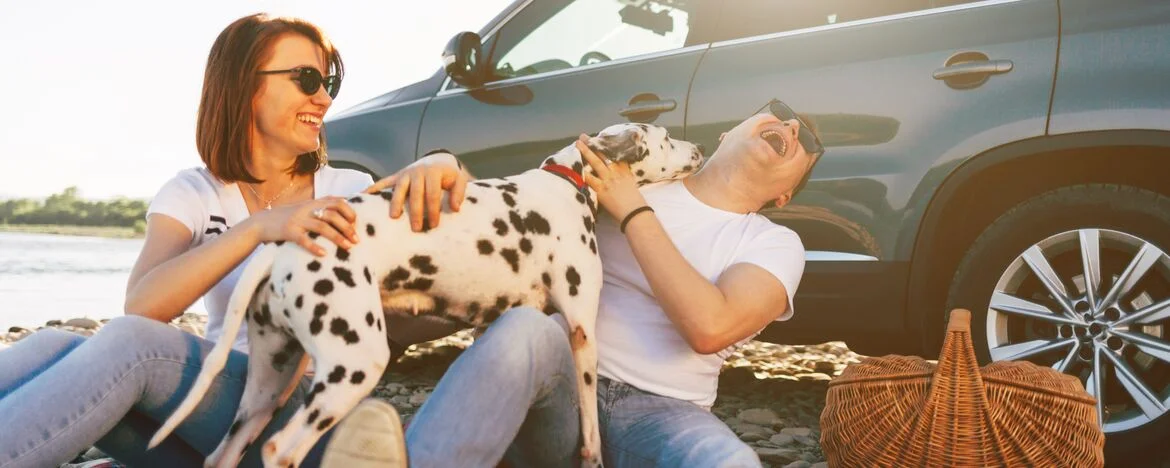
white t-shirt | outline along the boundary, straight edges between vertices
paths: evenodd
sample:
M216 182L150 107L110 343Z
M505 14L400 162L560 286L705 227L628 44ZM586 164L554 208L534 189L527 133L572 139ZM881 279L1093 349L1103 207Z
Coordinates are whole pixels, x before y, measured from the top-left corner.
M169 216L184 224L192 233L190 248L194 248L215 238L248 217L249 213L238 184L234 183L226 184L216 178L203 166L181 171L163 186L151 201L147 214L157 213ZM367 188L374 182L369 175L359 171L323 166L314 176L314 197L338 196L349 197ZM206 331L206 340L217 341L222 333L222 328L229 299L242 271L255 253L254 252L214 286L203 298L209 319ZM247 354L247 339L245 323L232 347Z
M599 350L599 374L649 392L692 402L709 408L715 400L720 369L727 356L751 338L717 354L702 355L690 348L658 303L625 238L612 218L605 216L597 224L600 254L603 261L604 278L596 333ZM705 204L693 196L682 182L672 182L643 188L642 193L678 250L701 275L714 283L731 265L750 262L772 273L788 291L788 309L778 320L788 320L793 314L792 300L804 270L804 246L796 233L756 213L742 214L724 211Z

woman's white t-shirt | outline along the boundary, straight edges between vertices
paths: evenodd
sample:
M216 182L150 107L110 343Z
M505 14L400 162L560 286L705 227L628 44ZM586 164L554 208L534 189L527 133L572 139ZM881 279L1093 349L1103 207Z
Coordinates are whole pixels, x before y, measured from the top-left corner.
M248 217L249 213L238 184L234 183L225 184L214 176L204 166L181 171L163 186L152 200L146 216L157 213L171 217L185 225L192 233L190 249L212 240ZM358 193L369 187L374 182L368 174L358 171L324 166L314 174L314 196L318 198L333 196L347 197ZM222 328L228 302L241 273L254 254L254 252L210 289L203 298L209 319L206 331L206 339L216 342L222 333ZM247 339L245 323L232 347L247 354Z

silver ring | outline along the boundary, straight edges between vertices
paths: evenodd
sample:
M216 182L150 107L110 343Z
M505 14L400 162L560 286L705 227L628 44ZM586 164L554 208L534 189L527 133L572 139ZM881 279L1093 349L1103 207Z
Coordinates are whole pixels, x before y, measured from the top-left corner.
M314 218L321 219L323 218L325 212L325 208L319 208L312 210L311 214Z

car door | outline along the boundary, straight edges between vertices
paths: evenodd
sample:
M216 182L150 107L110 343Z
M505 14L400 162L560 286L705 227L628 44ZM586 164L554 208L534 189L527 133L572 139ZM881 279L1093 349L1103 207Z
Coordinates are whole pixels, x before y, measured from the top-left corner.
M687 139L712 146L720 134L774 97L815 120L827 150L815 168L807 188L785 209L766 209L760 213L799 232L809 259L795 309L808 311L785 326L794 333L803 328L829 329L860 313L876 319L868 326L873 334L901 332L905 324L901 317L910 252L904 241L913 239L918 218L945 168L1001 144L1044 135L1056 57L1058 21L1057 0L991 0L987 1L929 0L740 0L725 2L714 40L695 78L688 106ZM894 311L888 320L876 318L881 310Z
M612 124L633 121L659 124L682 134L688 86L707 43L695 43L707 0L653 3L642 0L536 0L520 7L514 15L484 37L484 54L493 76L479 89L466 90L448 79L424 112L417 150L421 153L440 146L457 154L477 177L494 177L515 174L536 166L543 158L570 144L581 133L593 134Z

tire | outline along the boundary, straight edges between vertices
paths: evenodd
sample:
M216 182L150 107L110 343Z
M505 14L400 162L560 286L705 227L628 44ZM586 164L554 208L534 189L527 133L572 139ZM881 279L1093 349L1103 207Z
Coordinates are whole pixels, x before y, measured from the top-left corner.
M1119 379L1127 375L1124 367L1115 366L1112 355L1129 367L1163 408L1170 408L1170 306L1170 301L1170 248L1170 198L1151 191L1118 185L1089 184L1061 188L1024 201L998 218L980 234L960 263L949 289L946 311L961 307L972 311L972 340L981 365L996 360L1026 360L1078 376L1095 397L1102 394L1091 379L1094 360L1101 361L1105 405L1106 459L1109 466L1146 466L1170 459L1163 442L1170 437L1170 411L1148 404L1145 412L1132 396L1143 391L1129 389ZM1118 300L1107 302L1110 290L1120 275L1139 255L1150 266ZM1095 244L1098 249L1098 284L1091 304L1083 286L1087 276L1081 248ZM1012 298L1043 306L1069 322L1061 323L1005 311L1011 306L1035 307ZM1165 310L1150 323L1139 321L1114 323L1142 310ZM1047 264L1061 285L1050 290L1035 271L1044 271ZM1048 351L1020 356L1018 350L1039 343L1055 345ZM1165 345L1160 357L1142 351L1154 347L1134 340L1134 336ZM1054 298L1063 286L1071 313Z

